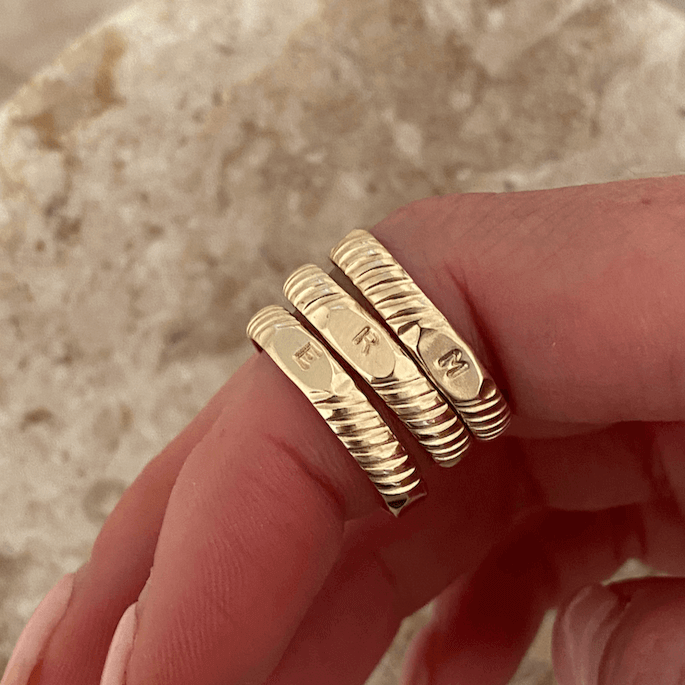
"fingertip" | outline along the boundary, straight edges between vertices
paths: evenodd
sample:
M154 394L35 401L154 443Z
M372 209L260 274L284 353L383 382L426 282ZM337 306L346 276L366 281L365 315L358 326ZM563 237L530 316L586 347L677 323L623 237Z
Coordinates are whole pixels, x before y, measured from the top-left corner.
M606 685L610 683L658 683L662 685L680 685L685 668L685 580L680 578L651 578L605 586L596 585L583 587L561 608L555 626L553 640L553 657L555 674L560 685Z
M100 685L124 685L126 676L126 670L132 652L137 626L137 611L136 604L132 604L124 613L117 627L110 646L101 678Z
M63 617L71 598L74 585L74 574L67 574L51 589L38 606L24 629L17 643L3 675L0 685L23 685L29 681L32 672L36 667L47 644L56 627Z
M608 638L620 619L620 615L624 605L616 594L598 583L581 588L561 609L554 626L552 646L555 674L560 685L574 685L581 683L592 685L598 682L599 666Z

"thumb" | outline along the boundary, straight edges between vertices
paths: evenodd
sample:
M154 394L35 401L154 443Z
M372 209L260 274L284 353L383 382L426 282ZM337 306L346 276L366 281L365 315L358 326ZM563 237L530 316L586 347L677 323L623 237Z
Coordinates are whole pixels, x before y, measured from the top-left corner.
M596 585L586 586L576 593L561 609L554 628L553 653L555 674L560 685L678 685L684 683L685 669L685 578L653 578L622 582L606 586Z

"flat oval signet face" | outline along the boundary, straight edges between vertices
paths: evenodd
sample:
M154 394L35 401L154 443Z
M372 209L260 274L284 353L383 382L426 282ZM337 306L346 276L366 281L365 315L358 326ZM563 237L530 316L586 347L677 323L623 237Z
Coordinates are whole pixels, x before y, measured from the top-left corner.
M333 338L339 346L341 351L358 370L367 374L371 377L377 379L385 378L392 374L395 368L395 356L387 340L387 333L365 317L349 309L336 307L330 309L327 328Z
M333 374L330 362L318 342L313 340L305 333L295 328L284 328L279 330L275 342L276 351L284 363L293 374L304 382L310 387L316 389L324 389L329 388Z
M439 332L428 329L422 332L418 344L418 353L431 372L450 395L459 400L468 400L478 397L483 378L476 364L468 351L459 346L454 340Z

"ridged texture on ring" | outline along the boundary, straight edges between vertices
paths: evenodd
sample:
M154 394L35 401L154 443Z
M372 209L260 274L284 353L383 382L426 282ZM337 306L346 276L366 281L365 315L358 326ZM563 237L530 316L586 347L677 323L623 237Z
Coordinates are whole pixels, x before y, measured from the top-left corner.
M466 401L459 402L457 408L460 414L475 436L482 440L490 440L494 439L503 433L511 422L511 413L508 405L501 392L491 380L485 378L479 397L470 402Z
M432 385L418 366L401 348L388 331L367 312L329 276L316 266L306 265L296 270L287 280L284 286L285 295L320 333L331 347L364 379L386 404L403 422L436 462L442 466L452 466L458 462L470 444L470 436L461 420Z
M248 325L247 333L274 361L308 398L364 471L382 496L391 511L396 514L407 505L425 495L424 487L414 463L387 425L353 381L321 343L281 306L268 306L257 312ZM307 356L298 355L302 349L307 349ZM292 363L296 357L301 364Z
M365 230L353 230L330 253L331 260L339 267L403 342L408 351L451 402L473 434L481 440L492 440L506 430L511 418L509 406L498 388L469 347L456 333L447 320L380 242ZM451 380L472 364L471 375L478 374L479 385L470 397L456 396ZM426 333L441 341L443 354L427 360L425 351L421 349L421 339L428 340ZM443 346L446 339L454 342L453 349Z

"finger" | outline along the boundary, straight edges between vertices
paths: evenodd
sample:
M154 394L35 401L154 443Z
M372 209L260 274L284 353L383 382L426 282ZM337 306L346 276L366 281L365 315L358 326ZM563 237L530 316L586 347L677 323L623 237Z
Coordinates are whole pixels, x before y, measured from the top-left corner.
M377 633L371 636L371 626L360 632L361 616L368 616L369 597L378 594L382 598L388 595L385 573L380 573L374 585L365 569L355 569L353 576L366 581L353 585L343 582L350 594L336 605L350 619L348 627L352 633L368 637L354 649L355 659L343 657L335 672L368 673L388 645L401 618L441 591L457 575L468 571L509 524L519 508L545 502L554 506L564 505L574 508L588 505L588 492L595 493L597 507L604 501L627 503L648 499L649 483L641 467L641 454L654 439L640 436L634 424L613 427L593 436L579 436L565 440L530 441L524 451L528 472L536 478L540 499L530 497L529 487L505 440L493 445L475 459L465 460L460 469L452 472L427 473L433 506L414 518L411 528L383 525L384 536L364 534L373 544L384 549L382 564L372 563L376 571L386 565L402 587L396 588L393 603L380 605L372 614ZM334 652L347 643L339 634L346 631L338 611L331 614L332 600L324 603L324 618L306 621L301 633L314 637L314 645L309 638L299 636L305 648L298 650L307 660L327 648L320 639L320 625L336 623ZM578 459L578 470L583 476L573 489L569 481L574 472L572 459L575 451ZM291 661L295 672L302 674L305 669L296 655ZM558 487L560 478L567 481L569 493ZM671 426L663 426L669 436L678 438ZM661 446L673 445L673 440L658 439ZM547 471L547 463L557 463L558 470ZM402 543L409 537L414 541L409 549ZM398 604L397 592L406 599ZM310 613L315 617L318 611L316 607ZM550 452L545 458L543 447ZM594 464L605 464L600 470ZM315 663L327 664L325 659Z
M412 613L451 583L456 575L473 568L510 526L525 485L516 483L516 469L506 449L494 442L482 450L477 459L465 459L457 469L447 471L439 467L425 469L425 476L432 503L396 521L377 516L349 523L340 560L312 604L288 646L287 652L268 681L269 685L306 685L324 682L331 685L350 685L364 682L390 644L402 619Z
M171 490L177 488L178 473L188 460L187 451L194 455L193 473L200 471L198 476L186 474L180 499L186 505L199 507L214 490L216 510L199 520L196 530L186 528L183 521L171 529L172 535L186 533L197 542L210 544L217 540L216 513L222 514L222 498L230 498L230 487L219 492L204 482L204 478L214 479L218 457L228 458L223 447L214 448L229 433L225 448L233 447L231 430L241 432L244 448L233 453L238 460L244 453L257 476L248 472L238 486L243 496L259 498L283 488L282 497L271 500L271 518L278 518L281 507L288 508L288 495L297 496L304 485L322 478L303 492L317 489L330 510L342 506L354 515L378 504L373 488L321 419L265 356L253 357L221 390L200 418L174 443L159 458L146 469L119 504L98 539L90 562L81 570L67 612L49 644L36 675L44 683L88 685L99 680L111 636L128 603L135 601L149 576L159 539L157 533L163 517L168 522L167 502ZM197 590L193 576L196 558L182 544L168 572L182 567L190 572L187 588L200 601L215 602L214 588ZM214 603L212 612L177 623L178 631L201 629L225 608ZM245 518L255 525L266 525L247 504L232 520L247 529ZM304 482L295 484L288 482L286 469L278 469L278 460L268 460L269 453L278 453ZM300 459L301 452L288 446L304 436L305 451L323 454L310 460ZM161 584L162 605L181 595ZM306 502L301 516L317 515L317 503ZM342 493L338 506L334 487L328 483L328 472ZM309 536L307 524L300 526L293 537ZM248 443L254 437L261 440L266 449ZM260 478L265 481L263 489L250 489ZM172 668L178 667L173 658L161 661ZM272 403L265 403L260 393L265 389ZM224 478L232 473L222 461ZM297 420L293 421L290 412L294 402ZM317 554L311 554L312 566L316 566ZM274 428L274 434L265 432L265 425ZM155 592L151 592L151 605L154 611ZM322 466L323 459L331 459L331 465ZM163 636L156 644L166 648ZM240 543L249 545L249 539L241 537ZM210 561L206 572L215 572ZM152 622L160 630L165 623ZM310 462L319 468L308 471ZM186 682L203 683L194 677ZM160 568L164 571L167 562L162 561ZM332 441L334 450L325 449ZM200 536L205 531L211 538Z
M654 442L668 449L669 439L636 436L634 424L609 428L587 443L584 436L569 441L530 441L513 453L510 439L494 442L452 471L425 471L432 505L400 522L367 521L349 526L344 556L309 610L268 685L321 682L327 673L330 684L363 682L387 648L401 620L471 572L498 539L504 539L505 551L491 552L490 574L478 571L478 597L485 602L496 586L506 595L512 584L496 576L523 559L520 572L510 578L522 584L510 593L521 600L520 626L510 621L510 642L520 633L519 649L526 649L526 635L535 628L552 592L537 581L535 576L550 572L556 542L563 538L567 557L560 556L558 578L569 568L576 574L560 584L555 603L572 585L606 577L625 555L648 555L648 561L673 570L685 568L684 533L672 511L678 506L672 499L661 499L660 491L649 491L640 460L641 452ZM624 505L655 499L655 503L638 507L615 504L611 514L585 518L562 514L530 532L529 527L510 534L509 529L518 520L524 520L543 505L581 507L589 505L587 490L604 497L607 502L619 502L617 483L623 488ZM538 465L557 462L566 453L570 461L573 449L578 450L579 472L586 475L586 482L578 481L573 500L557 487L557 479L544 481L545 469L538 478L538 487L528 487L520 465L525 463L533 476ZM586 530L585 541L594 540L591 549L581 543L581 534L571 540L569 522ZM560 463L558 479L574 477L573 464ZM472 614L482 614L485 627L492 617L474 601ZM606 567L597 568L595 555L608 554ZM594 471L592 464L606 461L607 471ZM540 448L540 442L548 448L546 460ZM502 607L516 606L516 601L507 600ZM661 428L668 435L673 435L670 425ZM655 455L655 462L665 461L663 455ZM573 566L567 559L577 554ZM668 550L669 561L660 550ZM516 654L507 664L516 663Z
M560 685L611 685L615 683L658 683L662 685L677 685L682 683L685 670L685 578L656 578L612 584L607 586L591 585L578 591L561 610L555 625L553 640L553 652L555 673Z
M609 423L634 420L675 421L685 419L685 346L681 345L685 322L685 233L683 229L685 178L676 177L534 192L492 195L452 195L420 201L396 211L373 231L471 344L503 387L509 391L516 415L555 422Z
M313 408L265 355L258 355L231 380L232 397L223 413L187 459L172 491L157 546L148 594L138 611L138 630L126 675L127 685L192 682L196 684L261 682L275 666L307 607L322 585L339 554L345 519L371 511L379 505L375 490Z
M264 685L353 685L365 683L392 641L404 616L403 608L389 571L368 544L359 544L348 550L341 561L334 569L302 620L277 666Z
M434 617L413 648L406 683L439 685L463 682L484 685L508 682L536 631L544 611L570 588L610 575L630 553L639 554L632 527L640 524L637 512L627 508L610 512L573 514L566 513L538 516L522 525L513 537L495 548L468 581L465 574L448 583L441 567L445 562L424 554L424 546L409 538L404 543L404 558L415 562L412 572L405 566L393 565L378 549L383 547L366 530L358 532L359 540L336 569L308 613L271 678L268 685L313 685L324 681L332 685L362 684L387 648L401 620L433 597L419 596L415 579L420 575L443 578L441 592ZM458 566L456 545L445 558L452 557L451 570ZM593 554L593 564L583 563Z
M438 599L434 617L419 635L406 665L405 682L409 685L450 685L456 682L467 682L476 685L505 685L513 675L535 634L546 610L557 603L562 596L582 584L608 577L630 556L641 553L634 534L639 521L636 508L624 508L597 513L554 513L545 515L542 521L527 522L515 538L493 551L468 582L449 589Z
M675 575L685 573L685 556L672 553L685 547L685 530L682 525L674 525L672 502L656 502L645 505L625 507L593 513L552 512L545 514L541 524L525 522L511 539L494 549L468 582L451 588L438 599L435 620L420 633L410 652L405 683L440 683L469 682L475 685L494 685L508 682L528 647L546 609L557 605L582 585L606 579L628 558L639 558L652 565L664 558L664 550L668 550L668 562L663 566ZM628 678L628 673L618 671L597 684L672 682L648 677L644 680ZM583 646L597 640L586 633L577 632L580 647L570 654L582 653ZM576 683L594 685L595 681L580 678ZM557 629L566 625L558 621Z
M168 499L179 472L188 455L216 420L228 400L229 390L226 384L216 393L202 410L180 434L165 447L159 455L149 462L122 497L100 531L88 561L76 574L67 610L53 633L41 663L33 674L37 682L53 682L92 683L98 680L111 638L124 609L136 599L148 578L157 541Z
M577 435L562 439L525 440L521 465L529 475L544 503L556 509L592 511L644 502L661 497L672 497L672 490L665 485L669 482L660 477L665 451L659 437L672 429L669 424L656 425L634 422L617 424L595 433ZM685 439L685 424L681 424L680 434Z

